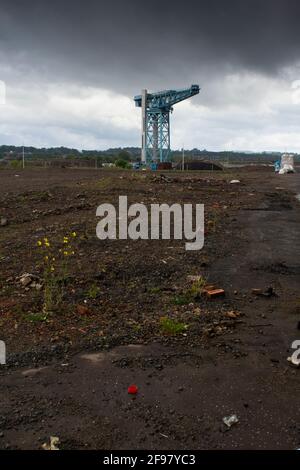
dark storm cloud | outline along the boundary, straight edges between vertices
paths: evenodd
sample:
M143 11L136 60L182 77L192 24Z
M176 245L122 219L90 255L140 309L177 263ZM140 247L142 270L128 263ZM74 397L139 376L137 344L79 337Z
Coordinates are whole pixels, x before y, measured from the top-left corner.
M138 91L142 86L153 87L168 83L172 85L188 84L193 77L216 76L226 70L252 70L268 74L277 73L282 66L292 64L300 58L300 30L298 23L300 12L300 2L296 0L231 0L201 2L196 0L172 1L153 0L146 2L134 0L87 1L69 0L27 0L0 0L0 58L16 70L22 71L23 75L38 73L41 80L71 80L75 82L101 86L127 93Z
M0 105L0 143L15 143L41 146L60 145L81 148L103 148L125 145L140 145L140 110L135 107L131 97L143 88L151 90L188 86L198 82L202 89L198 96L177 105L172 120L172 147L196 147L212 149L287 150L299 151L300 141L297 123L300 119L300 31L299 25L300 0L186 0L161 1L123 0L0 0L0 83L7 88L5 105Z

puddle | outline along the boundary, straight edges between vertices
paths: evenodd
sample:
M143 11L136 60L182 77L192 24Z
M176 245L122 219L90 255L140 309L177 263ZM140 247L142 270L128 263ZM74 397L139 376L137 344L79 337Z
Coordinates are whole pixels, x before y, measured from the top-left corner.
M145 347L143 345L135 344L131 344L126 346L121 346L109 351L103 352L92 353L88 353L80 355L81 358L89 361L93 363L98 363L102 362L107 358L111 360L117 358L122 357L122 355L127 354L135 356L138 351L142 351Z
M33 376L37 374L43 370L48 369L48 367L46 366L42 367L30 369L28 369L26 370L21 372L22 375L26 377L28 377Z
M96 353L84 354L80 356L81 358L89 361L93 363L98 363L104 361L105 357L106 357L105 353L101 352L100 353Z

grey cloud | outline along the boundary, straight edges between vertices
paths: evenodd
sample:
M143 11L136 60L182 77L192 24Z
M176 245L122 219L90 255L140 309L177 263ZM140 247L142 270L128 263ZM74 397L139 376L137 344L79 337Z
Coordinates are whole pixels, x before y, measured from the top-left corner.
M123 94L130 98L145 87L151 90L185 86L198 82L202 89L200 94L189 102L191 107L177 105L171 124L173 145L222 149L226 145L236 148L279 149L291 142L292 149L300 147L297 128L300 116L299 105L291 103L291 82L300 78L300 30L298 26L300 4L299 0L193 0L179 1L153 0L146 2L135 0L22 0L0 0L0 79L7 82L7 107L0 109L0 143L26 140L28 145L66 145L86 148L129 145L139 145L139 122L133 100L124 105ZM81 92L94 88L88 101L82 95L80 102L66 101L65 109L53 105L52 99L60 86L63 92L57 98L72 95L79 96ZM97 94L100 89L112 90L117 100L103 99Z
M153 0L149 3L135 0L86 1L70 0L58 1L30 0L25 2L16 0L0 0L0 50L13 64L15 68L35 70L43 80L72 80L78 83L93 84L132 94L144 86L151 88L165 86L167 82L172 86L189 84L194 77L206 80L213 75L223 74L230 70L242 69L258 71L264 73L277 73L281 67L291 64L300 59L300 31L298 25L300 3L296 0L235 0L202 2L198 0L174 1Z

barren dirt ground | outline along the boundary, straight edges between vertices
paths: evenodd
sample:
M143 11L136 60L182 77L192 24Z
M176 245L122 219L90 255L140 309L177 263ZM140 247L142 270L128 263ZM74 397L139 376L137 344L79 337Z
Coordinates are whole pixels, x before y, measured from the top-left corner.
M8 364L0 366L0 449L38 449L53 436L59 436L61 449L294 449L300 446L300 371L287 361L293 340L300 339L299 323L300 317L300 202L295 198L300 192L300 174L276 176L271 169L264 168L215 173L155 173L56 169L50 170L0 171L0 216L8 220L0 229L0 339L6 342ZM97 206L104 202L117 203L118 195L127 195L130 202L204 203L206 224L205 246L200 252L186 252L183 241L99 241L95 235ZM42 267L37 243L43 236L54 242L72 231L77 233L75 252L70 266L62 303L58 309L42 317L43 289L21 285L18 277L27 272L42 280ZM190 296L191 276L199 275L208 282L225 290L225 298L208 299L202 295ZM187 326L179 332L166 331L162 326L162 316ZM237 414L238 423L227 429L222 418ZM257 296L251 290L273 288L275 295ZM137 396L129 395L126 390L131 383L138 386ZM229 184L233 178L238 178L241 184Z

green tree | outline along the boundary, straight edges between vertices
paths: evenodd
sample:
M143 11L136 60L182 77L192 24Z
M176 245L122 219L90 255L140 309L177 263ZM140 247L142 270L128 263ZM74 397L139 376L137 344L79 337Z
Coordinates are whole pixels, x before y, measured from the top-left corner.
M130 166L128 162L122 159L118 159L117 161L116 159L115 165L116 167L126 169L126 168L130 168Z

